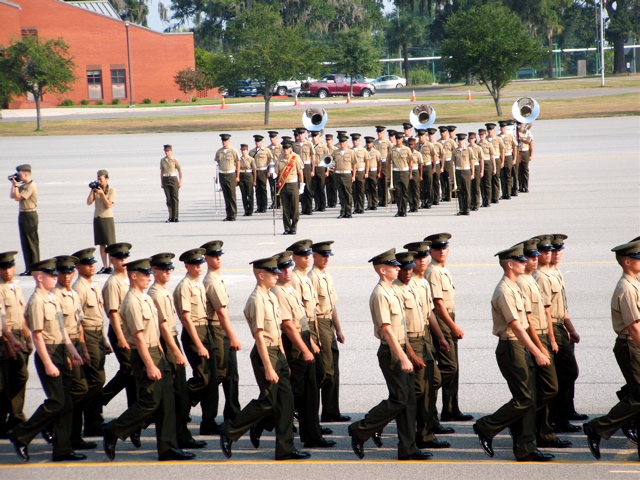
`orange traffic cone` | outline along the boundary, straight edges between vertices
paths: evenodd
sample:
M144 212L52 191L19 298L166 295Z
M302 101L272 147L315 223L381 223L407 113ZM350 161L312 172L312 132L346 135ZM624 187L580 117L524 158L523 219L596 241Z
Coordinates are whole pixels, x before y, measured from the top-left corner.
M411 102L415 102L416 101L416 97L415 92L413 89L412 92Z
M348 93L347 98L347 102L345 103L350 104L352 103L350 95L350 93Z
M472 100L470 89L468 91L467 100Z
M226 109L228 108L225 102L225 98L223 96L222 99L222 103L220 108L222 109Z
M298 100L298 95L296 94L294 98L294 106L299 106L300 104Z

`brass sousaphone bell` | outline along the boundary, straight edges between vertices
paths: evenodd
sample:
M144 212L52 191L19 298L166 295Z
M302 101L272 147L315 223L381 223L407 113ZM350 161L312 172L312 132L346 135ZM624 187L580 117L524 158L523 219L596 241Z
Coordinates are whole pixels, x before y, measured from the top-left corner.
M531 124L536 120L540 112L540 106L533 98L527 97L523 97L514 102L512 109L512 114L515 120L524 124Z
M418 105L413 108L410 113L410 122L415 129L426 129L435 123L436 119L436 112L434 108L428 105L422 104L423 105Z
M328 120L328 115L324 109L320 108L307 108L302 115L302 122L305 128L310 131L319 131L323 130Z

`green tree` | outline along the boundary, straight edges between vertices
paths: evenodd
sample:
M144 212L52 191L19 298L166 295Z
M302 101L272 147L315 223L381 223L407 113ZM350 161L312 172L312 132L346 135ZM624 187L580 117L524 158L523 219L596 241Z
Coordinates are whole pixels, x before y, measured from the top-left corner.
M126 20L138 25L148 26L147 17L149 13L149 9L147 4L147 0L108 0L123 20Z
M608 41L613 42L614 58L614 66L613 73L626 73L626 65L624 52L625 44L631 35L640 36L640 0L617 0L605 2L606 11L608 16L608 21L605 35Z
M214 87L215 85L210 77L204 72L200 70L191 68L187 68L176 72L174 76L174 82L183 93L187 96L190 92L197 91L206 90Z
M402 52L405 74L407 82L407 86L411 85L409 57L409 47L422 40L428 36L428 20L419 14L409 9L397 9L393 12L389 13L386 18L388 22L385 30L385 34L389 50L395 51L400 48Z
M74 71L76 67L69 52L70 48L61 38L48 40L36 37L25 37L20 41L14 42L7 48L0 50L0 93L4 93L8 99L17 95L32 94L36 104L37 118L37 131L41 130L40 102L45 93L62 94L70 90L73 83L76 79Z
M349 75L351 79L350 93L353 97L353 84L356 74L376 76L380 73L382 66L380 62L381 50L374 45L372 35L370 31L366 31L356 28L352 28L338 34L333 42L331 50L332 58L336 71Z
M514 77L519 68L541 60L547 52L532 38L526 33L521 21L514 13L499 3L492 3L453 14L444 26L447 37L442 43L442 65L455 76L460 77L472 76L486 86L494 101L498 116L502 115L500 96L501 91Z

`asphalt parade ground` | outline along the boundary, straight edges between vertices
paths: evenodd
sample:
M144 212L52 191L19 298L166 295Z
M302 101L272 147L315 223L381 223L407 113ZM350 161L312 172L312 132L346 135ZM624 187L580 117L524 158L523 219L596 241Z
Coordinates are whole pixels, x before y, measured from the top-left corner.
M460 407L477 418L494 411L511 397L494 358L497 338L491 335L490 298L502 274L494 253L529 237L547 232L568 234L561 270L566 278L569 313L582 339L575 349L580 370L575 397L577 411L594 416L605 414L617 401L615 391L624 383L612 353L615 338L610 321L610 296L621 272L610 249L640 235L640 117L619 118L536 121L533 127L535 150L529 192L463 217L455 217L456 205L446 202L400 219L384 208L348 219L337 219L338 209L301 217L296 236L283 236L282 219L270 213L243 217L241 204L237 222L224 222L224 201L214 187L214 154L220 145L219 132L24 138L3 138L0 174L10 175L18 164L30 162L39 191L39 205L41 258L70 253L93 245L92 206L87 206L88 185L100 168L106 168L118 195L114 206L117 240L133 243L132 260L168 250L178 254L216 238L224 241L224 278L230 292L230 315L243 347L238 354L241 405L258 395L248 356L253 342L241 311L255 283L248 262L283 250L297 239L335 240L330 267L339 297L337 308L347 342L340 346L341 411L357 420L388 394L375 356L379 341L375 340L367 301L377 279L367 260L376 254L438 232L451 232L449 266L456 289L456 319L466 335L460 342ZM30 446L31 463L21 465L8 440L0 440L0 478L7 479L52 478L83 479L232 477L237 478L381 478L385 477L494 478L541 476L545 478L640 478L637 450L620 432L601 444L602 462L593 460L583 433L558 435L573 442L573 448L549 451L557 456L549 465L519 464L514 461L508 431L494 439L495 458L488 460L471 429L473 422L451 423L457 434L439 437L453 444L448 450L433 450L433 460L425 462L396 462L395 424L386 427L381 450L367 442L363 461L352 453L346 424L330 424L337 447L313 450L310 461L274 462L274 437L265 432L260 449L253 449L247 436L233 444L233 458L227 461L220 451L218 437L199 437L210 443L192 462L157 463L153 425L143 432L142 448L136 451L129 441L118 441L116 461L107 461L98 437L99 449L87 452L88 460L72 464L51 464L51 448L38 436ZM170 143L184 170L184 185L180 193L180 223L165 224L167 213L158 171L164 143ZM0 251L20 250L16 202L10 200L8 183L0 201ZM31 415L44 396L31 359L25 413ZM105 408L105 419L114 418L127 408L124 391ZM232 146L251 142L255 131L233 132ZM374 126L385 120L376 118L369 125L348 130L373 136ZM33 290L32 278L17 277L27 299ZM107 360L107 380L117 371L117 360L111 355ZM178 264L169 287L173 288L186 271ZM201 410L193 408L192 431L197 434ZM458 124L458 132L477 130L481 124ZM25 270L20 255L17 272ZM95 277L101 286L107 276ZM341 128L330 125L329 133Z

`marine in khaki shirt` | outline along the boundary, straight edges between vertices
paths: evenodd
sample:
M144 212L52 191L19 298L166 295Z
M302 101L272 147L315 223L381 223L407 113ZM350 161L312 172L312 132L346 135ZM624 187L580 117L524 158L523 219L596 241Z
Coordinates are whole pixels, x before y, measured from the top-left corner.
M135 334L142 331L141 340L148 348L153 347L158 347L160 337L157 310L152 298L148 295L135 288L130 288L124 300L120 311L123 323L123 332L132 349L137 349L135 338Z

